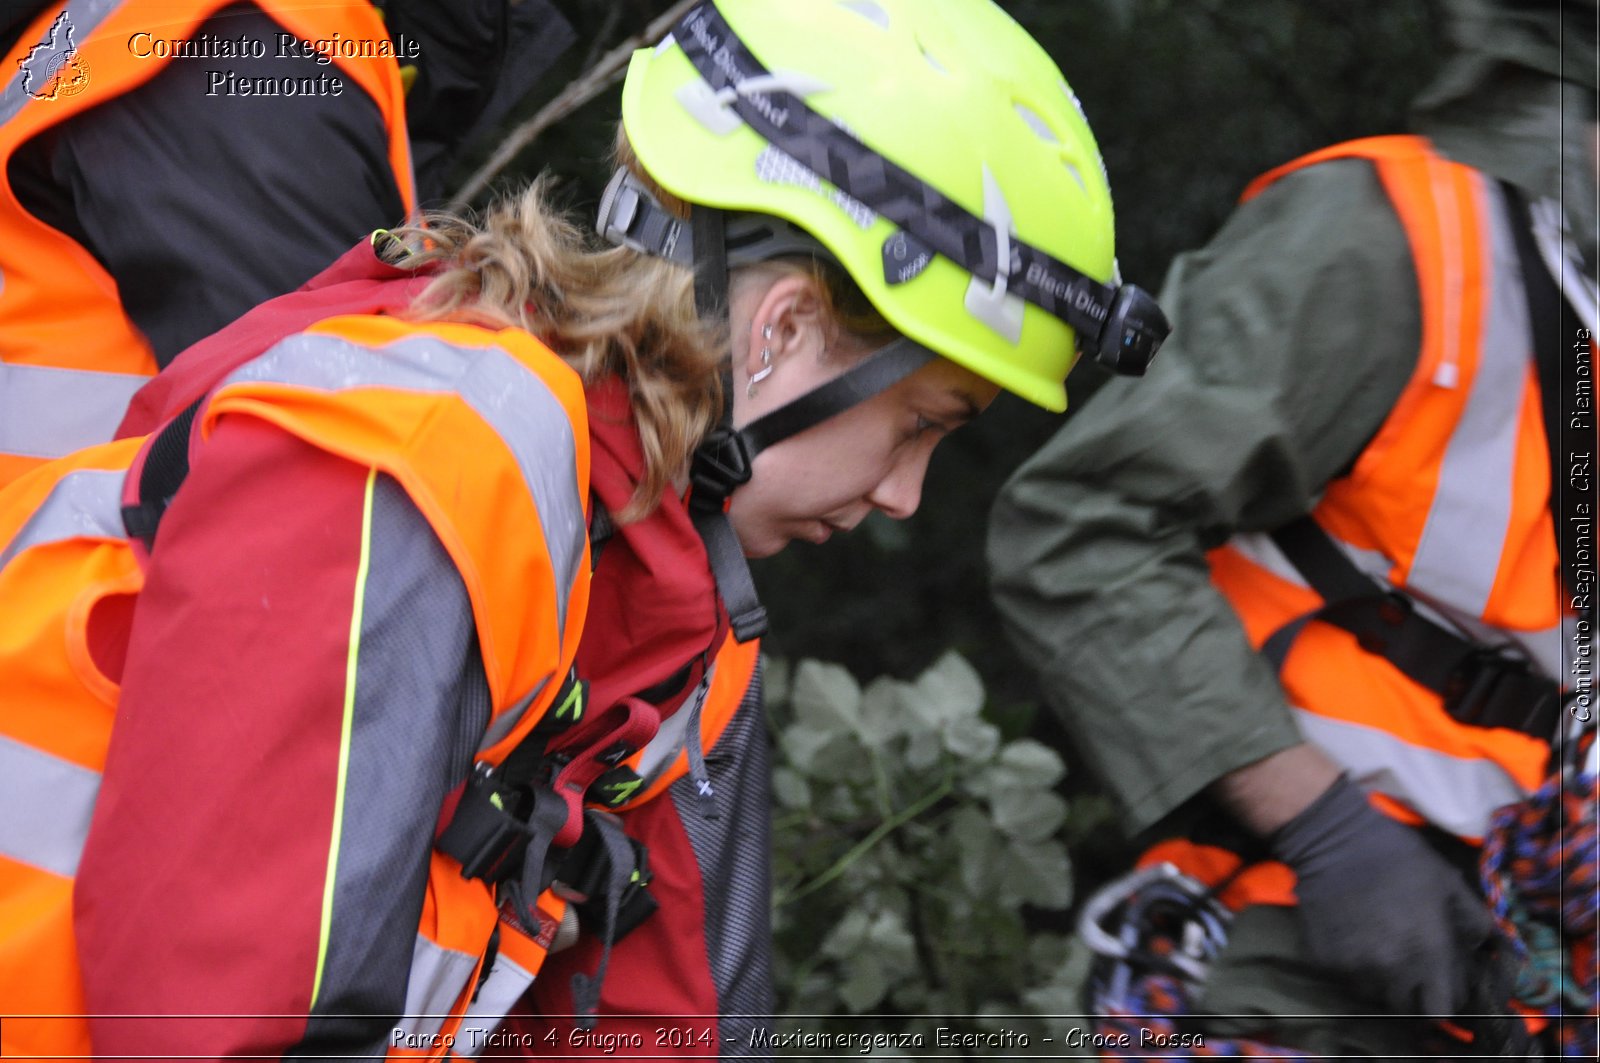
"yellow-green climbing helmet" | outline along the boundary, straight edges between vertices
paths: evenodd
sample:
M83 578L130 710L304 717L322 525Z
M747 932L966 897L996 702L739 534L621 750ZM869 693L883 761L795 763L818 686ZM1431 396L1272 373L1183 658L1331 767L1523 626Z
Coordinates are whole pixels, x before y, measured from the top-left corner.
M644 169L667 190L692 204L785 218L825 246L900 333L1038 405L1058 411L1066 407L1064 380L1080 345L1125 371L1140 372L1166 331L1152 300L1115 278L1112 200L1097 145L1072 91L1047 53L1010 17L986 0L709 0L685 15L662 43L634 54L625 82L622 110L625 131Z

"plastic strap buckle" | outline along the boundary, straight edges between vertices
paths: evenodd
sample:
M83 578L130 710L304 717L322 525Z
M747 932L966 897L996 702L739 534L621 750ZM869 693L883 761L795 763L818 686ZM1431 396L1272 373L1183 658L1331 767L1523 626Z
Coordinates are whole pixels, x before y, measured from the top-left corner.
M479 764L469 779L450 821L435 843L438 850L462 863L462 877L479 879L492 885L504 881L522 868L530 841L538 835L552 836L565 823L566 805L539 788L517 791L503 786L497 772L491 766Z
M748 442L740 432L727 425L718 425L693 453L689 478L693 489L689 508L702 512L720 512L726 499L739 487L750 480L752 456Z
M1560 706L1560 693L1555 683L1533 673L1526 660L1499 649L1486 648L1471 653L1459 664L1446 682L1442 695L1445 709L1454 719L1473 726L1510 728L1547 740L1553 738L1556 719Z

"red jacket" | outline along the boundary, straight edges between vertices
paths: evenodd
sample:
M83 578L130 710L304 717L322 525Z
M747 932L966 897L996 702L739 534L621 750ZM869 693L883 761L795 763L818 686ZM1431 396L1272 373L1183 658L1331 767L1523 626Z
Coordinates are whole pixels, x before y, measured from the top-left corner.
M221 422L160 532L169 567L197 559L211 601L197 613L181 579L166 579L167 594L141 598L136 617L109 617L103 646L129 646L119 712L159 716L170 703L223 705L201 725L133 730L112 749L121 770L108 771L77 890L88 1011L99 1014L212 1010L304 1014L303 987L272 979L295 964L271 962L316 947L313 900L321 897L327 849L298 826L331 819L334 788L303 785L338 767L338 695L344 684L343 662L325 652L329 602L349 599L360 561L356 543L365 471L246 417ZM683 508L669 501L648 518L619 528L596 565L578 665L598 706L685 674L659 704L669 716L695 687L727 628L703 548ZM672 801L653 801L626 815L629 832L650 844L662 910L619 945L600 1011L719 1013L732 982L705 938L721 901L703 887L707 857L692 844ZM187 351L134 399L119 435L148 433L275 341L331 315L396 312L411 302L427 279L387 266L363 242L298 292L269 302ZM642 467L639 444L621 383L609 380L589 390L593 494L613 513L625 506ZM368 1035L302 1019L266 1019L196 1026L193 1053L318 1051ZM135 1020L102 1020L94 1028L96 1052L138 1051L145 1033ZM582 948L560 956L536 991L562 1001L571 971L593 971L595 952ZM172 947L168 927L193 922L200 912L212 954ZM408 772L454 771L447 740L429 756L408 756L394 766ZM167 822L172 845L149 846L140 833L118 829L132 822ZM753 859L765 866L764 805L745 805L761 843ZM736 979L765 985L765 954L744 963ZM373 898L373 937L386 937L383 899ZM404 913L394 913L394 935L408 943L415 934ZM378 770L371 779L373 803L392 798ZM765 926L765 897L749 917ZM172 647L181 647L183 667L170 668ZM163 778L161 787L117 780ZM304 900L304 909L285 910L285 898ZM764 948L760 932L739 947ZM351 986L351 1011L358 1010L360 986ZM274 604L265 628L259 602ZM213 519L223 506L237 521Z

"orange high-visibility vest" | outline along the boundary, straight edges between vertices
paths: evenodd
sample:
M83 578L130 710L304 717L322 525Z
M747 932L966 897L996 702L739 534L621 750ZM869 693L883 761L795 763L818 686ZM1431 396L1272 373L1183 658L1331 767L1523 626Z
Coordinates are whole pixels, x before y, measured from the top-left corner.
M82 245L24 210L8 180L10 159L22 145L82 113L145 85L172 61L170 48L134 47L134 39L165 42L185 40L230 0L68 0L48 6L29 26L0 64L0 198L0 284L0 486L40 463L110 439L130 397L157 369L149 343L123 312L116 282ZM374 101L388 129L390 165L408 213L416 207L398 64L393 58L353 58L335 53L337 72ZM262 11L302 40L387 41L383 20L367 0L257 0Z
M1327 159L1357 157L1371 160L1409 240L1419 285L1423 342L1415 372L1389 416L1347 475L1331 483L1311 515L1358 568L1479 641L1517 645L1547 674L1560 680L1563 603L1557 579L1557 548L1548 502L1551 478L1521 270L1509 216L1493 183L1474 169L1442 159L1421 137L1397 136L1356 141L1319 151L1266 174L1246 189L1247 199L1287 173ZM1451 718L1438 697L1358 646L1354 636L1334 626L1313 622L1297 637L1279 675L1303 734L1348 770L1384 810L1409 823L1425 820L1470 841L1482 839L1493 809L1518 800L1542 782L1549 745L1515 730L1468 725ZM1259 646L1279 628L1323 603L1266 535L1240 535L1210 555L1213 580L1237 610L1254 645Z
M497 765L542 718L571 666L585 619L589 576L586 509L589 471L586 406L578 376L527 333L456 324L414 324L376 315L333 318L281 342L228 376L197 417L202 440L218 417L237 412L265 420L319 447L393 476L424 515L458 568L471 601L494 710L477 761ZM90 822L115 716L118 690L96 667L87 647L87 617L102 597L139 592L143 585L140 550L125 537L119 506L133 499L144 437L101 445L40 468L0 493L0 654L0 952L0 995L8 1014L78 1016L85 1010L72 932L71 885ZM390 1055L433 1057L475 1054L536 976L566 903L547 890L536 902L541 924L531 936L500 915L491 887L462 875L459 862L435 850L431 863L406 1003ZM707 678L700 733L707 748L721 735L754 675L758 646L728 639ZM82 1018L8 1019L0 1031L3 1055L89 1055L89 1028ZM601 806L626 809L654 796L684 772L683 756L659 773L642 766L648 780L631 800ZM670 754L654 741L628 763ZM477 388L458 393L452 386L469 367ZM523 465L535 456L540 464L557 463L556 476ZM493 965L483 970L492 935L496 942ZM538 529L540 534L505 534L505 528Z

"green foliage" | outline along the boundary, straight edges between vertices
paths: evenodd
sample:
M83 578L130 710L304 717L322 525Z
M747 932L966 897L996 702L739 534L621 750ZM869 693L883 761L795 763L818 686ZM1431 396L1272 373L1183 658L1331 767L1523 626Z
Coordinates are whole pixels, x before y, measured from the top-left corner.
M949 651L910 682L882 676L863 686L842 666L807 658L791 671L781 660L767 664L768 701L778 754L774 775L776 876L775 903L780 1013L847 1016L875 1012L874 1028L897 1032L987 1028L965 1016L1072 1011L1057 977L1068 954L1065 936L1029 930L1027 910L1064 911L1073 902L1071 864L1065 839L1073 811L1056 789L1067 771L1059 754L1032 738L1010 736L985 713L985 690L977 671L959 654Z

